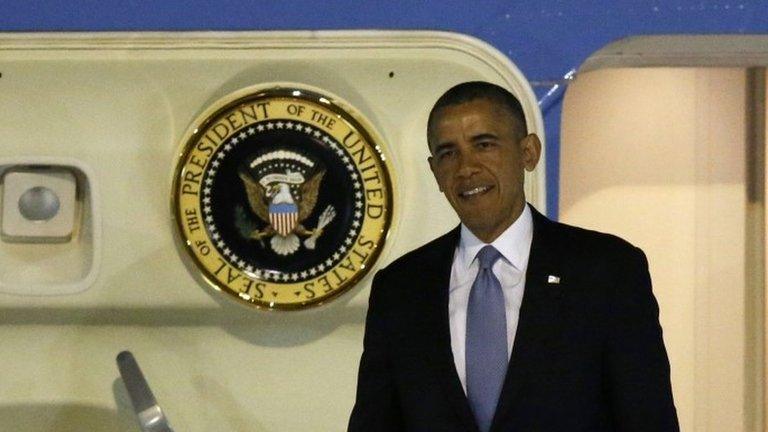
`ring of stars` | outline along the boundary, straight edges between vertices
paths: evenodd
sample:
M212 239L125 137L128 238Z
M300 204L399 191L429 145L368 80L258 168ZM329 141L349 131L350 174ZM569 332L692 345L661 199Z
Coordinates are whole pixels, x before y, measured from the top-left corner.
M285 121L262 121L234 134L217 149L203 180L204 185L202 199L203 220L215 247L233 266L242 270L252 277L262 280L285 283L307 280L339 263L344 257L355 241L362 227L363 222L365 199L358 173L349 155L337 141L317 128L300 122ZM212 201L212 188L215 183L218 170L228 154L253 135L278 129L302 132L322 143L335 154L348 172L354 189L352 221L345 237L335 252L324 260L309 268L294 272L286 272L270 269L259 269L232 251L224 240L213 214ZM284 163L277 163L278 168L289 167ZM261 175L266 174L263 169L256 174Z

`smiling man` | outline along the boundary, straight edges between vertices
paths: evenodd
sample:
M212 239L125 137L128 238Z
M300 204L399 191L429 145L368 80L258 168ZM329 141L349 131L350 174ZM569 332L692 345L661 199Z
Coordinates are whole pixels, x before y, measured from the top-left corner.
M679 430L671 392L668 362L644 253L618 237L551 222L524 201L524 170L533 171L539 160L541 145L537 135L527 133L524 112L518 100L508 91L491 83L471 82L452 87L434 105L428 121L429 164L438 186L461 219L461 225L447 234L407 254L376 274L372 286L356 402L349 424L349 432L396 431L486 432L527 431L645 431L663 432Z

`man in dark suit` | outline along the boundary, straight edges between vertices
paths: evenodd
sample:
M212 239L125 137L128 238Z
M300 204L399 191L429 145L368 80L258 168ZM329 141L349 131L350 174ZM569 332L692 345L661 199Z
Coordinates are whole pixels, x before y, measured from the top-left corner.
M372 285L356 402L349 424L349 432L398 431L450 432L563 431L627 431L662 432L679 430L671 392L669 366L644 253L618 237L551 222L524 201L524 170L532 171L539 159L541 145L536 135L527 132L523 110L516 98L503 88L484 82L463 83L449 90L436 102L428 121L429 163L438 185L462 221L460 226L443 236L407 254L376 274Z

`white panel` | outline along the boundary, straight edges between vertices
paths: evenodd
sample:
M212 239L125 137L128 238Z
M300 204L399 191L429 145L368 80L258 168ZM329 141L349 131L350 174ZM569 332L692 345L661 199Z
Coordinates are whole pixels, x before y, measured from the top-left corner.
M136 430L113 363L117 352L131 348L176 430L193 431L249 430L291 432L344 430L353 401L370 278L328 306L298 314L253 313L211 295L193 279L180 261L173 238L170 206L171 172L182 133L206 106L232 91L258 83L291 81L322 88L347 100L369 119L384 138L396 185L395 222L379 266L452 227L458 221L428 171L425 126L429 108L441 93L453 85L466 80L489 80L509 87L520 95L529 117L529 129L544 134L534 94L517 69L505 57L483 43L465 36L428 32L291 32L287 33L225 33L24 35L0 35L0 153L5 157L69 157L93 168L93 181L100 190L104 249L99 277L89 291L73 296L38 298L0 295L3 378L0 387L0 424L19 430ZM528 178L528 199L544 209L544 159L538 171Z
M746 193L745 180L745 71L737 69L600 69L580 76L567 93L564 107L561 160L561 219L566 222L618 234L647 251L655 292L660 304L662 325L672 368L673 391L683 431L745 431L745 340L744 301Z

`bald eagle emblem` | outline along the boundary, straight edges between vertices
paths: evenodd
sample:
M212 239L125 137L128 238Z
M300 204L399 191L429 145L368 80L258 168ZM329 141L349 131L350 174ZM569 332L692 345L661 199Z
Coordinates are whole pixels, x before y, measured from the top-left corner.
M267 225L262 230L245 221L244 215L240 214L236 223L241 233L244 237L258 241L262 247L266 247L264 239L269 239L269 246L277 255L286 256L294 253L302 246L298 236L304 237L303 246L308 249L313 250L324 229L336 217L336 211L331 205L327 206L319 216L316 226L312 229L305 228L305 224L314 211L325 170L318 163L296 152L284 150L277 150L257 157L237 173L243 183L251 212Z

